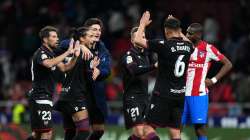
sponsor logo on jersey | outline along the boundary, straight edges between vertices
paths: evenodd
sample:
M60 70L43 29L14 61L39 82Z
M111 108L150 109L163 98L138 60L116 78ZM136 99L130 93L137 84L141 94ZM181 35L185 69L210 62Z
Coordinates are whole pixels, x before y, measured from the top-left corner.
M205 52L201 51L199 53L199 57L203 58L205 56Z
M203 68L204 66L204 64L202 64L191 62L190 64L189 62L189 67L192 68Z

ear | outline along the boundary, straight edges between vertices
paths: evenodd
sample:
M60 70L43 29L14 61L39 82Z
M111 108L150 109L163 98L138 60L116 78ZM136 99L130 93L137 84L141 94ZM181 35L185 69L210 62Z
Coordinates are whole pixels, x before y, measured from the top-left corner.
M43 42L46 43L48 43L48 38L44 37L46 38L43 38Z
M133 42L135 37L135 33L132 34L130 40L132 44Z
M80 42L84 42L84 37L81 36L79 39Z
M132 37L130 40L133 45L134 40Z

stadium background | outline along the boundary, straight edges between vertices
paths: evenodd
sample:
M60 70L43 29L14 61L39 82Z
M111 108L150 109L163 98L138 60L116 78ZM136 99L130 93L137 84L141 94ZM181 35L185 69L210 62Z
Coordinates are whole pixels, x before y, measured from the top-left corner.
M250 70L249 55L250 51L250 1L246 0L178 0L171 1L169 0L61 0L0 0L0 7L0 99L0 140L8 140L21 139L26 136L30 130L29 125L29 111L25 94L31 87L30 60L33 53L40 45L38 34L40 28L46 25L52 25L60 28L60 38L66 38L71 27L82 25L85 20L90 17L98 17L102 19L104 23L104 32L102 39L106 44L112 55L112 75L107 79L106 86L106 93L109 104L109 116L107 122L109 126L103 140L126 140L127 133L123 127L123 120L121 112L122 81L117 64L120 57L130 46L129 31L137 23L139 18L144 10L151 10L153 22L149 28L147 34L148 38L161 37L161 21L165 15L172 14L182 20L182 26L184 31L191 22L201 22L204 26L204 39L213 44L231 60L234 66L232 71L226 77L210 90L209 131L209 138L215 140L250 140L250 134ZM55 128L55 139L62 139L63 135L63 131L60 125L61 119L59 114L54 112ZM189 140L194 139L194 132L189 128L185 128L183 134L184 140ZM220 68L220 64L215 63L212 67L209 76L213 76L216 71ZM152 89L154 81L153 73L148 86ZM160 130L163 139L168 139L164 130ZM54 100L58 99L58 91L54 95ZM60 92L60 83L56 88Z

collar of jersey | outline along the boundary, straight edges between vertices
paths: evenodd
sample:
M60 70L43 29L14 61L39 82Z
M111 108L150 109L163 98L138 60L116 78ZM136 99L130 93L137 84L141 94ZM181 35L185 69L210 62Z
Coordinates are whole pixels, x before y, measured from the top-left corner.
M46 52L48 54L52 56L56 56L55 55L53 51L52 52L46 47L42 45L40 48L41 50Z

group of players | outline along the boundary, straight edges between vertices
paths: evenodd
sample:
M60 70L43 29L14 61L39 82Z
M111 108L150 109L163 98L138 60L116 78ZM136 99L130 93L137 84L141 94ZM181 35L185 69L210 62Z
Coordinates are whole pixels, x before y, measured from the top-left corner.
M159 39L147 40L145 36L145 29L152 22L150 19L150 14L147 10L141 17L139 27L134 27L131 31L131 40L132 48L120 59L123 76L124 91L123 98L123 106L126 129L132 128L132 133L128 140L159 140L155 129L159 127L169 127L171 140L181 140L181 126L189 123L194 124L195 130L198 140L207 140L206 129L208 106L208 87L214 84L226 74L230 70L232 66L231 62L212 45L202 40L202 26L198 23L193 23L188 27L186 36L182 33L180 22L176 17L168 16L164 21L164 35L165 39ZM103 80L110 74L110 55L104 44L100 40L103 25L101 20L96 18L90 18L85 22L83 27L77 28L69 39L62 41L59 46L59 41L56 28L49 26L44 27L39 33L42 43L41 47L34 53L31 69L32 75L32 89L29 94L29 105L31 112L31 122L32 134L27 140L41 139L39 140L49 140L52 136L52 121L51 113L53 109L60 111L63 117L63 122L65 133L65 140L99 140L102 136L104 132L104 124L107 113L107 107L105 99L104 86ZM55 81L54 75L59 71L63 72L63 83L60 98L53 107L52 97ZM206 76L212 60L223 62L223 65L219 72L211 79L205 77ZM157 76L155 85L151 98L148 94L148 73L157 69ZM153 54L157 54L157 60L153 59Z
M32 60L31 72L32 74L32 90L29 92L28 99L31 115L31 124L32 134L27 140L50 140L52 137L52 110L54 109L62 113L63 119L63 123L65 135L65 140L96 140L100 139L104 132L104 123L107 112L107 107L104 90L104 81L109 75L111 70L110 69L111 57L103 42L100 41L103 25L102 20L95 18L90 18L85 22L83 26L74 30L69 38L60 42L58 36L57 29L51 26L47 26L41 29L39 35L41 39L42 45L34 54ZM52 99L52 94L54 91L56 75L60 75L60 79L62 79L62 89L59 100L53 106Z
M132 128L132 135L127 139L132 140L159 140L155 129L159 127L164 128L169 128L171 140L180 140L182 126L189 123L194 125L195 130L198 140L207 140L206 130L208 107L208 87L214 84L226 74L230 70L232 66L231 62L212 45L202 40L202 25L198 23L193 23L188 27L186 37L182 32L180 22L178 19L170 15L164 20L164 35L165 39L161 39L147 40L145 37L145 28L151 23L150 14L147 10L141 17L139 27L132 28L131 35L131 41L133 46L122 58L124 90L123 99L123 108L125 119L125 124L127 129ZM212 60L222 62L223 66L220 70L214 77L210 79L206 77ZM157 69L157 76L155 86L151 97L148 96L148 72ZM156 53L158 57L157 61L151 59L152 53Z

